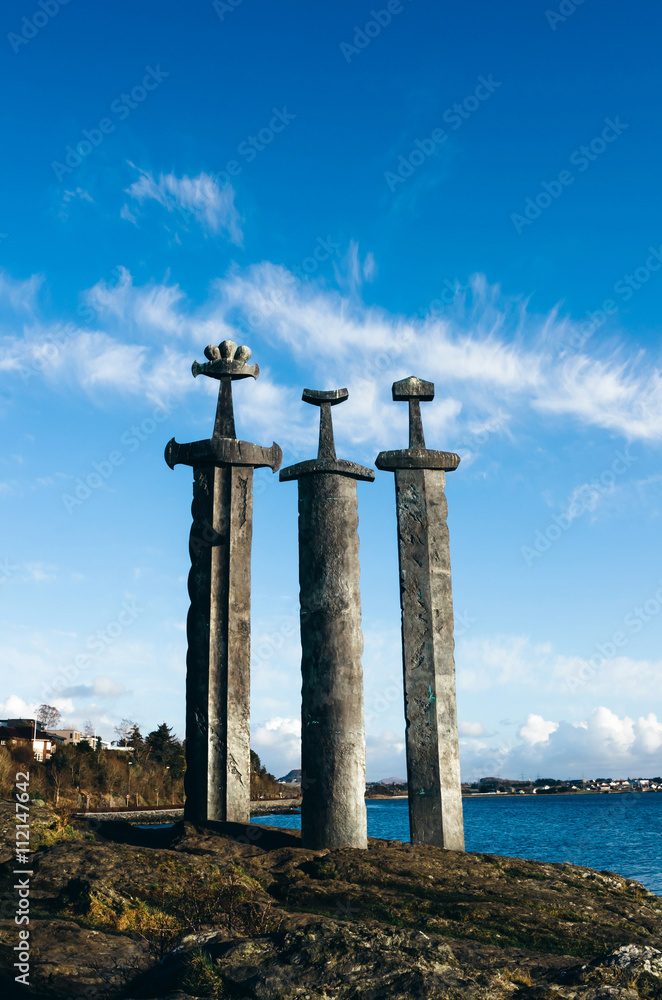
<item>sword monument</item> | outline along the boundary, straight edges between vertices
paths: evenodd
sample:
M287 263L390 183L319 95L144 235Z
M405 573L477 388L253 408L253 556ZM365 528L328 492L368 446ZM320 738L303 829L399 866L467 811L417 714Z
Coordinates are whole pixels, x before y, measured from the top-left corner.
M304 389L302 400L321 408L318 457L286 468L280 472L280 481L298 480L299 510L299 562L302 663L302 787L301 825L303 846L311 848L367 848L365 793L365 741L363 709L362 649L359 550L357 498L357 480L374 481L374 471L336 457L330 406L343 402L349 396L346 389L322 391Z
M455 470L461 461L456 454L426 449L419 403L434 399L434 385L412 376L392 384L393 400L409 402L409 449L379 453L376 468L395 472L400 575L408 789L411 843L430 844L463 852L464 841L456 705L452 598L447 506L444 490L446 472Z
M250 565L252 534L252 469L269 466L275 473L282 463L282 449L274 442L269 449L236 439L231 381L260 375L258 365L249 365L251 350L228 340L205 348L207 363L191 365L194 378L200 373L220 381L214 430L211 439L180 445L173 438L165 448L165 460L172 469L177 463L194 467L192 517L189 547L191 563L188 586L191 603L187 621L186 740L185 817L194 822L217 821L250 822Z

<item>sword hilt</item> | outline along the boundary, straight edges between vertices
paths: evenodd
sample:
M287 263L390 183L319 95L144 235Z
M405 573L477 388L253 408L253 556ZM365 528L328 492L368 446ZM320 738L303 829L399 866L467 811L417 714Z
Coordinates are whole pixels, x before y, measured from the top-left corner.
M318 459L336 460L336 454L331 413L330 407L346 401L349 394L347 388L331 390L319 390L303 389L302 400L306 402L320 407L320 424L318 454Z
M460 459L457 454L430 450L426 448L419 402L433 400L435 392L434 383L425 381L413 376L392 383L392 396L394 401L407 401L409 405L409 448L396 451L380 452L375 463L380 470L394 470L400 468L436 469L446 471L453 471L459 465Z
M281 470L280 481L289 481L307 475L321 473L337 473L359 480L374 481L374 471L352 462L337 459L333 431L330 407L345 401L349 394L346 388L332 390L320 390L304 389L302 396L303 401L320 407L320 424L318 454L316 459L305 461Z
M249 377L258 378L260 366L247 364L252 352L246 345L238 346L234 341L224 340L218 346L210 345L203 351L208 360L206 364L192 363L193 377L203 374L220 381L214 429L211 439L184 444L177 443L173 437L165 448L165 460L171 469L177 464L196 466L232 465L257 468L270 467L274 473L279 469L282 462L282 451L275 441L269 449L236 438L232 393L232 381Z
M409 401L409 448L425 448L425 442L420 407L420 401L433 401L435 392L434 384L420 379L414 376L393 383L392 390L393 401Z

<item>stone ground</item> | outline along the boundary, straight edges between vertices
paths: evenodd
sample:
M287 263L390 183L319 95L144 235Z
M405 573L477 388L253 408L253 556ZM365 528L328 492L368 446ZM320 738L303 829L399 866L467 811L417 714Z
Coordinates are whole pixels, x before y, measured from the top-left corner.
M95 831L43 809L35 821L46 843L35 853L31 895L32 989L12 988L12 950L16 942L11 849L1 867L0 989L6 997L186 1000L191 997L272 1000L422 1000L484 998L523 1000L631 1000L662 997L662 900L632 880L591 869L370 840L368 850L304 850L296 833L266 827L225 825L203 830L182 822L166 831L141 831L121 822L104 822ZM11 831L10 803L0 803L0 830Z

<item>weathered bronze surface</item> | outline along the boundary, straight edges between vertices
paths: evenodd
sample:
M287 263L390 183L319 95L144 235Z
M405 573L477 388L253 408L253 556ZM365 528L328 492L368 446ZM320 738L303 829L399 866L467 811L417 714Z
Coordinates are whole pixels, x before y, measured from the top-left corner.
M230 341L205 348L208 364L193 363L193 375L203 374L221 381L212 439L179 445L173 438L164 449L167 465L185 464L194 467L194 481L190 543L191 568L188 585L191 602L187 623L188 648L186 694L186 817L194 822L218 821L250 822L250 604L253 468L266 466L277 472L283 456L277 443L268 448L236 440L231 381L260 375L258 365L247 365L251 351Z
M318 458L281 470L280 481L298 480L299 504L299 560L302 661L302 841L309 848L367 847L365 792L365 741L363 711L362 647L357 491L356 480L374 481L374 471L336 457L330 408L348 397L347 389L321 391L305 389L302 399L320 407L320 433Z
M379 469L394 471L398 529L409 810L411 841L415 844L430 844L454 850L464 850L464 841L456 707L452 593L444 472L456 469L460 460L457 454L426 450L419 404L434 398L434 384L412 377L393 384L393 400L409 401L409 449L379 453L376 463Z

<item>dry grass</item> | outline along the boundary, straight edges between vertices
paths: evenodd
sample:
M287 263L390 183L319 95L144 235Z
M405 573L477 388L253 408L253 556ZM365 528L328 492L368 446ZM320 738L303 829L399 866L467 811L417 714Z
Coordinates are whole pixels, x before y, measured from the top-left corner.
M530 971L526 969L509 969L505 968L499 971L503 979L518 985L532 986L533 982Z
M198 997L210 998L210 1000L225 1000L229 995L220 975L216 970L210 957L205 951L200 950L192 953L188 960L187 969L182 982L182 989L193 996Z
M58 826L54 828L45 828L41 831L39 841L39 846L51 846L60 841L73 839L84 840L94 840L94 836L69 824L63 826Z

